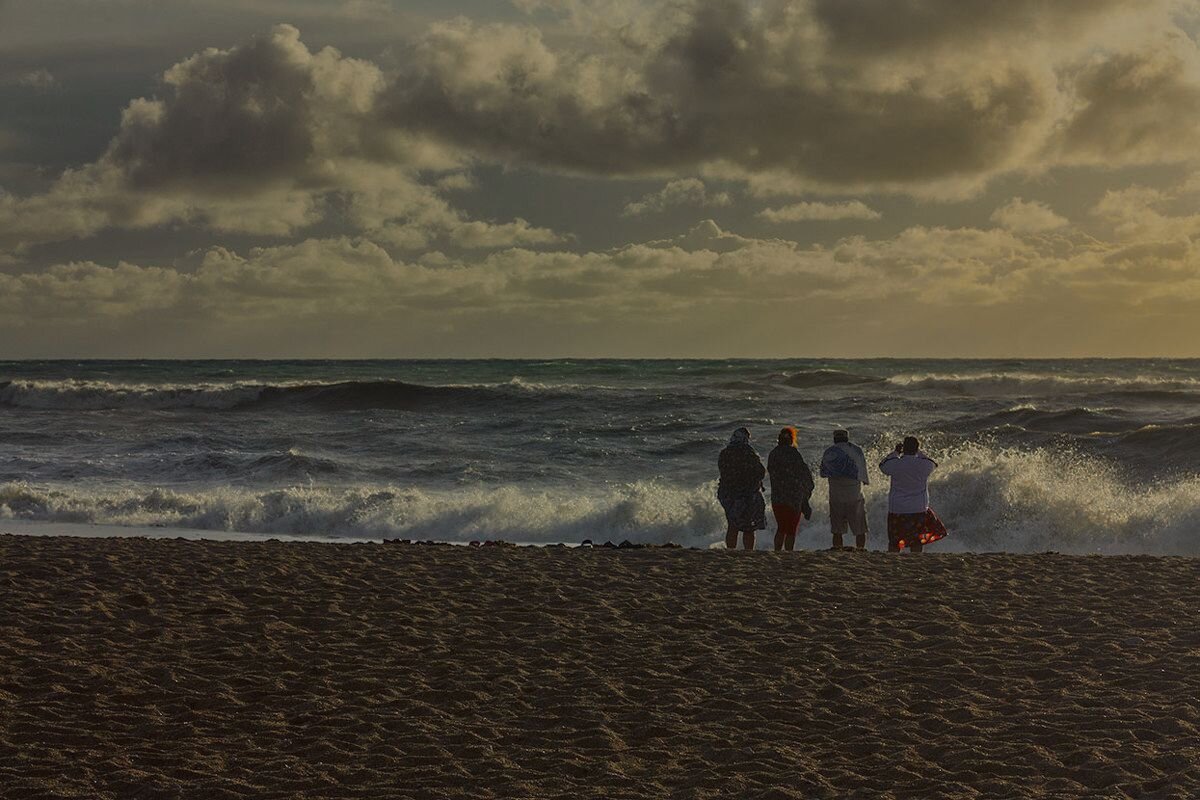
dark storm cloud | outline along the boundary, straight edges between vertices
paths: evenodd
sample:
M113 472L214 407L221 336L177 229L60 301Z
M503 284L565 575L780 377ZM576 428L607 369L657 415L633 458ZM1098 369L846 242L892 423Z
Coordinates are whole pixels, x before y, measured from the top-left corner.
M1164 37L1158 48L1121 53L1091 62L1077 73L1074 82L1078 110L1070 118L1057 143L1066 160L1154 163L1193 156L1200 127L1200 62L1194 42L1181 36Z
M23 198L0 196L0 246L92 235L105 227L145 227L180 222L229 231L282 235L310 226L338 207L349 226L399 248L422 249L436 239L462 248L557 242L558 235L519 220L497 223L466 219L438 194L437 175L480 161L602 176L653 175L692 178L699 174L749 182L756 193L894 191L957 198L979 191L991 177L1010 171L1037 173L1059 163L1139 163L1188 158L1200 111L1195 44L1175 29L1168 0L950 2L694 0L639 8L636 34L622 27L619 41L600 36L587 51L573 48L529 25L478 25L465 18L434 24L410 45L397 48L390 71L330 48L311 51L289 24L230 49L207 49L166 70L159 96L130 102L111 143L98 161L68 172L46 193Z
M444 170L460 164L444 147L379 122L375 114L376 97L387 83L376 64L346 57L332 48L310 52L293 26L279 25L270 33L228 50L210 48L172 67L164 75L162 97L132 101L122 114L119 130L100 159L79 169L67 170L47 192L29 197L0 196L0 246L19 248L35 243L87 236L108 227L144 228L180 222L243 233L285 235L319 222L332 207L346 208L349 223L403 249L424 247L434 240L466 249L557 242L558 235L519 219L499 224L467 219L418 178L423 170Z
M1079 35L1081 26L1087 26L1114 11L1129 10L1133 5L1127 0L986 0L815 0L812 4L814 15L835 49L865 55L899 51L928 54L931 48L962 48L968 43L1010 38L1014 36ZM1145 5L1145 11L1154 12L1153 3Z
M951 193L974 190L991 175L1028 164L1055 123L1063 63L1127 36L1119 22L1128 16L1169 26L1164 3L1133 3L1126 0L1043 2L895 2L844 0L800 4L777 1L697 0L662 18L662 31L642 46L581 55L551 48L534 29L505 26L477 27L464 20L436 26L419 42L384 98L384 114L392 124L425 131L489 158L594 174L680 173L723 164L727 175L780 171L818 188L854 190L873 187Z
M169 69L163 79L170 92L166 101L138 101L129 106L106 158L125 172L133 185L143 187L183 184L202 188L211 183L256 183L279 178L293 180L321 169L314 157L361 153L368 128L362 124L383 78L375 66L328 50L313 54L300 41L298 29L280 25L271 36L258 38L231 50L209 49Z
M979 80L939 86L918 79L899 86L877 86L854 75L839 79L792 59L781 47L804 46L804 41L778 40L775 20L751 15L743 2L697 3L686 27L640 65L605 63L554 52L532 31L475 28L465 21L436 28L418 46L412 65L389 93L389 117L395 124L419 128L497 158L597 173L632 173L687 169L720 160L751 170L780 169L832 184L929 181L949 175L982 171L1001 163L1018 143L1024 127L1038 120L1046 107L1046 89L1031 75L1012 68Z

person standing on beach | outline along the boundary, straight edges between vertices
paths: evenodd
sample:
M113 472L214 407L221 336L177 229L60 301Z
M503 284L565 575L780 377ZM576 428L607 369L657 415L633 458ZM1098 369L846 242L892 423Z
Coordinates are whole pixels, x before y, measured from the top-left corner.
M825 450L820 467L820 477L828 479L832 548L839 551L843 546L843 536L847 526L854 533L856 550L865 550L868 530L863 486L869 484L865 455L860 446L850 442L848 430L843 429L834 430L833 439L834 444Z
M733 432L728 444L721 452L718 459L719 477L717 496L725 512L727 521L726 548L736 549L739 531L743 534L745 550L754 550L756 530L765 529L765 502L762 492L762 482L765 472L760 456L750 444L751 434L747 428L741 427Z
M810 520L812 512L809 502L814 486L813 476L797 447L797 430L793 427L785 427L779 432L777 445L769 454L767 465L770 478L772 510L777 524L774 546L775 550L794 550L796 533L801 516Z
M937 464L920 450L920 442L916 437L908 436L880 464L881 471L891 479L888 502L888 552L900 552L907 545L913 553L921 552L924 546L945 537L947 533L946 527L929 505L928 481Z

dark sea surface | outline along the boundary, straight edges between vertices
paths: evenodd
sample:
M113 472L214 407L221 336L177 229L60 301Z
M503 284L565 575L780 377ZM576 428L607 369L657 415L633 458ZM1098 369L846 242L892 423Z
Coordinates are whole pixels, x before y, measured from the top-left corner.
M952 531L938 549L1200 554L1200 360L1023 360L488 361L300 361L0 362L0 517L322 536L575 543L586 538L708 546L722 538L724 522L714 497L716 456L734 427L748 425L764 458L782 424L799 427L801 453L814 465L836 426L848 427L874 463L904 434L918 434L940 466L931 485L932 502ZM801 546L828 546L825 488L819 481L813 520L800 531ZM887 480L878 474L867 492L874 547L882 546Z

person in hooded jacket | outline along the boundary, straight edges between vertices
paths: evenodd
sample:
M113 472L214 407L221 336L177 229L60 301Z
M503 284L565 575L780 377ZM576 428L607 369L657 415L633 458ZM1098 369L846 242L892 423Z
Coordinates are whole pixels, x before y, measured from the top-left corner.
M765 502L762 491L762 482L765 472L760 456L750 444L751 434L747 428L741 427L734 431L727 445L721 452L718 459L719 477L717 497L724 510L727 522L726 547L732 549L737 548L738 532L743 533L743 542L745 550L753 550L755 546L756 530L765 529Z
M820 467L820 477L828 479L832 548L839 551L843 546L843 536L847 526L854 533L856 550L865 550L868 530L863 486L870 483L867 471L865 455L862 448L850 441L848 430L838 429L833 432L833 444L824 451Z
M797 447L797 430L793 427L785 427L779 432L777 445L768 456L767 467L770 479L772 509L777 525L777 529L774 542L775 550L794 550L796 534L801 517L811 520L812 510L809 503L814 486L812 473Z

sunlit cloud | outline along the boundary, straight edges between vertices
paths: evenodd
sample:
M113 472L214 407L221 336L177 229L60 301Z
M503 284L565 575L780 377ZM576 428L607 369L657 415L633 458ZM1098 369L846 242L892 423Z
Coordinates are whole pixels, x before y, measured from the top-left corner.
M622 212L626 216L636 216L659 212L676 207L726 207L732 204L732 198L728 192L709 192L703 181L693 178L671 181L660 190L646 195L639 200L627 204Z
M1000 226L1019 233L1036 233L1059 229L1069 224L1069 220L1057 214L1044 203L1036 201L1026 201L1018 197L1013 199L1007 204L993 212L990 219Z
M768 222L777 223L808 221L827 221L852 219L865 220L878 220L883 216L860 201L846 201L837 203L803 202L778 208L769 208L759 212L758 216Z

